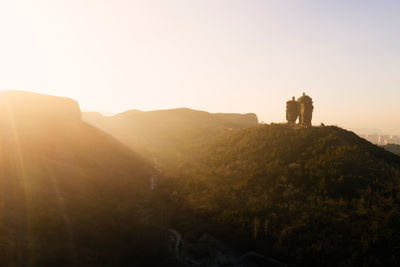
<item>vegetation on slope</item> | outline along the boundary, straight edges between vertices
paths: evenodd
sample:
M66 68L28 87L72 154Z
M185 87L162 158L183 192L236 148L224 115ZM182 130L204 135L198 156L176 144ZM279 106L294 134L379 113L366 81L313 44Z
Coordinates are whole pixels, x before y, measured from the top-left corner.
M156 159L162 167L174 164L182 159L185 150L193 144L214 136L227 129L238 129L257 125L258 121L255 114L235 114L211 113L183 108L178 109L162 110L144 112L135 110L131 110L111 117L106 117L96 113L83 113L83 119L93 125L113 135L119 140L145 157L150 160Z
M254 127L226 133L215 140L200 145L185 158L174 174L176 178L164 182L163 187L171 189L172 197L163 199L163 203L170 203L171 210L181 207L175 215L180 218L171 221L175 226L189 233L194 230L191 226L206 222L207 229L220 238L238 246L254 249L288 263L300 265L399 265L400 246L400 157L370 143L352 133L336 127L295 128L284 125L273 124ZM197 214L197 219L189 220L193 214Z
M303 128L272 124L245 128L258 123L253 115L212 114L188 110L145 112L132 111L109 118L100 117L97 125L131 146L138 146L141 154L158 159L172 178L160 180L154 194L148 194L149 178L155 171L140 157L109 135L81 121L79 107L74 101L31 94L6 92L1 94L0 125L0 238L0 265L15 265L66 266L70 265L149 266L175 264L166 250L165 233L158 228L142 225L143 217L151 218L153 223L167 224L182 231L186 240L205 231L236 247L245 250L251 249L293 265L400 265L400 157L370 143L352 133L336 127L319 127ZM138 218L139 205L143 216ZM25 106L23 99L30 99Z
M142 225L136 216L138 203L147 194L149 177L154 171L144 160L109 135L81 121L79 108L74 100L21 92L1 92L0 97L0 185L0 266L119 266L124 265L153 266L169 259L164 242L164 233L153 228Z

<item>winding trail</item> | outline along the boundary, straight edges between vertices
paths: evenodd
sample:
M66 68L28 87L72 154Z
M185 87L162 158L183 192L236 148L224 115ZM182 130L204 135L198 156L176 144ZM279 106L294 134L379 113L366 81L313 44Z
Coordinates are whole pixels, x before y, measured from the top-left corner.
M165 227L159 227L166 230L171 233L174 238L174 240L170 240L175 242L175 246L174 247L176 259L179 261L181 261L183 243L182 245L182 234L179 232L177 230Z
M183 260L182 257L182 253L183 243L182 234L178 231L174 229L163 226L148 224L150 223L145 223L152 226L169 232L170 236L170 241L175 243L174 244L174 254L177 260L181 262ZM152 156L153 160L153 167L157 172L156 174L152 174L149 178L150 182L150 190L153 191L157 187L158 177L159 179L158 174L160 170L158 166L158 161L157 159L154 155Z

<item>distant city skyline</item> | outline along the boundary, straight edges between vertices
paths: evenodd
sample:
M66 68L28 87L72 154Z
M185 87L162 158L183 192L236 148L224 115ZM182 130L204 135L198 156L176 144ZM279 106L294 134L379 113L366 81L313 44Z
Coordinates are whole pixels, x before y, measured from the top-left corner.
M400 1L360 1L350 0L326 1L309 0L291 1L185 0L155 1L102 0L92 1L17 0L0 2L0 33L2 37L0 44L0 88L30 91L73 98L79 102L82 110L118 113L130 109L148 110L184 107L212 112L256 113L261 122L285 122L285 103L294 95L297 99L304 91L314 99L313 124L332 124L351 129L380 129L383 133L400 135Z
M400 136L396 135L388 135L370 134L360 134L361 137L375 144L380 145L396 144L400 145Z

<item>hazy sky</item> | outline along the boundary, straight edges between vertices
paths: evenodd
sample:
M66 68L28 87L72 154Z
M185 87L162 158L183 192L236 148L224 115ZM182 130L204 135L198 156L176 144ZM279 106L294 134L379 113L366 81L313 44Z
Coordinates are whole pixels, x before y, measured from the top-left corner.
M254 112L265 122L285 121L285 102L292 96L300 96L303 90L314 98L314 124L325 123L354 128L379 128L388 133L400 133L400 1L368 0L272 1L240 0L142 0L107 0L23 1L0 1L0 88L25 90L71 97L79 101L82 109L118 112L128 109L147 110L180 107L187 107L215 112Z

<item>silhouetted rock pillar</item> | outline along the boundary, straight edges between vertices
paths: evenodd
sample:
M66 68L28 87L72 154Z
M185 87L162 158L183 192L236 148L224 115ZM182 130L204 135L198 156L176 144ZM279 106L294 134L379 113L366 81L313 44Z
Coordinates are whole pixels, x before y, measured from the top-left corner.
M295 99L295 97L293 97L292 100L290 100L286 102L286 118L289 124L295 124L299 114L299 107L298 103Z
M312 116L313 108L314 110L312 98L303 93L303 97L302 95L298 100L299 110L299 124L306 126L311 126Z

